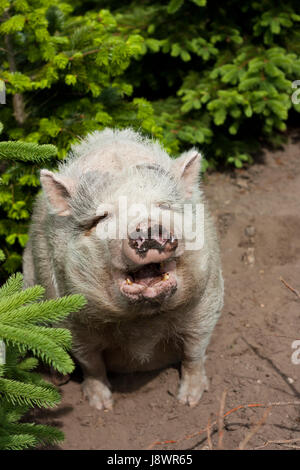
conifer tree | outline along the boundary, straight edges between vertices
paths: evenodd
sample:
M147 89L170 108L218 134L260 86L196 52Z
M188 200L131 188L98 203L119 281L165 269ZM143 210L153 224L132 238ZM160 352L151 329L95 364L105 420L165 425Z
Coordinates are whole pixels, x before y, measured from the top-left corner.
M0 449L12 449L17 450L33 447L42 443L54 443L62 440L64 436L60 430L49 426L35 424L21 421L31 407L52 407L58 404L61 398L55 387L44 380L34 370L38 366L39 360L52 367L59 372L66 374L73 370L74 365L67 351L71 346L71 335L69 331L58 326L54 328L50 327L55 322L55 326L70 313L78 310L86 303L81 295L74 295L51 300L43 301L44 293L44 287L36 286L23 290L23 279L21 273L12 275L0 289ZM0 164L2 159L6 161L21 161L26 163L39 162L45 163L58 153L54 145L39 145L27 142L10 142L0 142ZM0 261L4 261L6 255L0 248Z
M24 248L28 238L27 232L31 206L35 192L31 195L30 188L39 187L38 168L42 165L46 165L54 161L57 153L57 148L53 145L49 144L39 145L33 142L11 141L2 141L0 144L0 169L2 164L6 170L2 174L0 178L0 213L3 218L0 222L0 251L5 259L0 277L3 280L5 271L12 272L19 268L21 264L21 249ZM21 248L16 251L10 248L17 245ZM24 188L27 188L27 194L24 194Z
M45 289L40 286L35 286L22 291L22 275L18 273L11 276L8 280L0 289L0 344L2 355L0 352L0 450L9 449L16 450L33 447L41 443L54 443L60 441L64 438L63 433L54 427L20 421L31 407L52 407L58 404L60 400L60 395L54 386L42 379L40 375L32 371L38 366L38 358L63 374L70 373L73 369L74 365L67 351L71 346L71 335L69 331L60 327L52 328L48 326L52 323L56 323L63 319L71 312L79 310L85 303L84 298L80 294L47 301L42 301Z

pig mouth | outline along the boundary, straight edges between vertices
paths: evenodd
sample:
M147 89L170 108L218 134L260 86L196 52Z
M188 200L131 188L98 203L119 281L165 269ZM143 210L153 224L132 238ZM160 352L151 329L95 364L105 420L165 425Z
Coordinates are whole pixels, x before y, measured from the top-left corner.
M164 263L152 263L146 264L136 270L124 272L124 278L119 280L119 285L122 295L133 302L149 300L150 301L161 301L175 292L177 288L177 282L175 274L176 261L169 261Z

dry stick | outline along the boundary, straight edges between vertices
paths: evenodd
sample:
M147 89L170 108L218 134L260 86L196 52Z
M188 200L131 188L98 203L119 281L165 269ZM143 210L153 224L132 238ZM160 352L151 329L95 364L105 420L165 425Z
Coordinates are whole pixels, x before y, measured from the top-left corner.
M218 429L219 433L218 438L218 448L219 450L223 449L224 426L224 413L227 390L224 390L221 397L219 413L218 418Z
M300 405L300 400L295 402L273 402L266 404L254 403L252 404L240 405L226 412L223 416L224 418L237 411L241 409L253 408L258 407L265 408L277 406L286 406L293 405L295 406ZM192 434L176 440L155 441L149 445L146 449L148 450L158 445L163 445L171 443L179 443L185 440L188 440L207 432L207 426L206 428L196 432ZM217 419L211 425L211 427L217 424Z
M266 409L261 419L254 425L252 430L248 433L246 435L244 439L240 442L239 446L239 450L244 450L246 446L249 441L258 431L265 422L272 408L271 405L270 407Z
M293 439L283 440L270 440L266 441L263 445L255 447L254 449L256 450L259 449L266 447L267 445L274 444L280 444L284 445L285 444L299 442L300 440L300 438L291 438Z
M289 444L281 444L285 447L296 449L300 449L300 446Z
M292 287L281 277L280 276L280 281L290 290L300 299L300 294L297 290Z

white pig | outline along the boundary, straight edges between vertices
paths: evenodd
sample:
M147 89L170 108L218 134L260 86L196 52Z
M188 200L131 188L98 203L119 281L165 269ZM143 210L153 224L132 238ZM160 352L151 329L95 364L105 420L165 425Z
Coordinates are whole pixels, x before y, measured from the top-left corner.
M106 370L127 372L159 369L173 363L181 361L181 376L178 394L179 402L193 406L197 404L208 384L204 366L206 350L223 305L223 282L217 236L199 182L201 156L195 148L172 160L158 143L143 137L131 129L119 130L106 129L91 134L74 147L57 172L41 170L40 178L43 190L35 204L30 231L30 237L23 256L23 267L25 287L40 283L45 287L47 299L74 293L81 293L87 298L87 305L80 311L69 316L64 322L73 335L73 352L84 372L83 391L92 406L98 409L112 409L113 400ZM178 222L188 206L193 208L196 236L205 242L199 245L188 244L189 233ZM204 216L196 220L196 207L204 208Z

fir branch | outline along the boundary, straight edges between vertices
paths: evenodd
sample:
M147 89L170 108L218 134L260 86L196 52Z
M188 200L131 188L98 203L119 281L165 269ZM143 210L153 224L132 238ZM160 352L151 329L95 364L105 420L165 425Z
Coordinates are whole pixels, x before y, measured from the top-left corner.
M16 273L11 275L4 285L0 288L0 298L5 297L7 297L16 293L17 292L21 291L23 286L23 277L21 273Z
M39 300L43 297L45 290L42 286L36 286L28 288L26 290L12 294L7 297L1 296L0 301L0 322L8 316L9 312L25 304Z
M62 320L72 312L75 312L81 309L86 303L84 297L78 294L72 295L40 302L35 304L31 304L26 306L22 306L13 310L14 305L7 311L1 314L0 319L1 322L13 322L17 321L19 324L23 322L27 324L30 322L37 322L46 324L50 322L56 322ZM0 302L0 314L1 312L1 300Z
M4 339L7 344L17 345L21 352L31 350L35 356L39 357L44 362L52 366L60 372L64 374L72 372L74 365L70 357L64 349L56 344L52 339L50 339L44 331L40 331L38 326L31 325L19 327L12 326L0 323L0 336Z
M56 428L51 426L43 425L39 425L32 423L19 423L18 425L12 424L7 428L11 433L16 435L25 434L29 434L35 437L38 443L44 442L54 444L59 442L63 440L64 436L62 432Z
M55 444L58 443L64 439L64 434L59 430L53 427L45 425L37 425L30 423L19 423L8 426L5 433L0 432L0 449L5 450L21 450L27 448L31 448L41 443Z
M4 423L7 424L15 423L17 422L28 412L29 408L27 405L17 405L13 407L11 405L9 402L2 400L0 403L0 422L2 425L2 427L4 427ZM0 434L2 431L2 429L0 425Z
M19 370L24 371L29 371L27 372L34 370L38 365L38 359L37 359L33 357L27 357L27 358L20 362L18 365Z
M0 434L0 449L3 450L21 450L34 447L38 442L36 438L30 434L12 434L8 432L6 432L3 436L1 432Z
M34 384L25 383L19 382L15 380L0 378L0 393L3 399L13 404L43 407L53 407L58 404L60 400L60 396L56 389L52 388L40 387Z
M0 142L0 159L14 160L18 160L26 162L41 163L45 161L49 160L56 156L57 152L57 148L53 145L47 144L43 145L39 145L35 143L26 142L18 141L8 141L6 142Z

